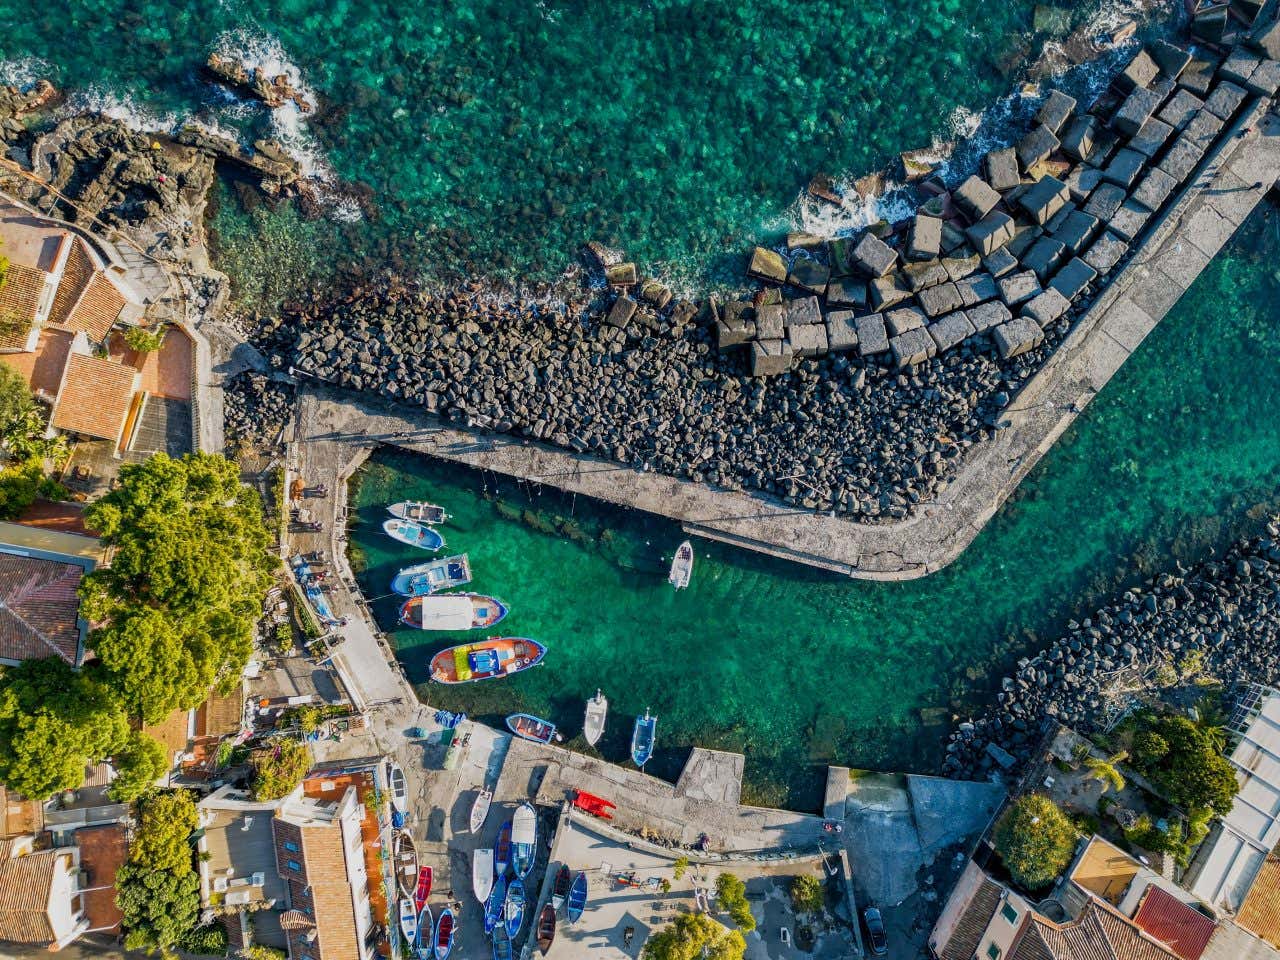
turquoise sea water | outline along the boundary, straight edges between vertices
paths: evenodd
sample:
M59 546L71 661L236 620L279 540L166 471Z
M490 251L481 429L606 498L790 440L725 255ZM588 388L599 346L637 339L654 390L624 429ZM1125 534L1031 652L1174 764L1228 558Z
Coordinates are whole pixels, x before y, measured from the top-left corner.
M513 607L500 632L542 638L551 648L545 666L508 681L428 690L430 701L497 722L514 709L549 716L572 737L580 734L582 701L600 686L611 700L611 725L601 748L609 759L625 760L632 718L649 706L660 716L660 750L652 772L674 777L691 743L746 751L749 794L766 802L814 805L825 762L922 770L935 769L952 718L989 698L1004 668L1118 585L1198 557L1255 523L1276 500L1280 475L1280 364L1280 213L1259 212L1087 410L961 559L935 576L901 585L851 581L699 541L692 587L677 595L665 582L666 563L683 536L675 525L399 453L379 453L360 476L352 540L365 570L360 577L384 625L394 624L395 600L384 595L397 567L420 559L379 532L384 503L410 496L445 503L458 516L445 530L451 550L469 552L476 577L471 589L500 596ZM412 680L425 682L430 654L459 637L397 629L394 638Z

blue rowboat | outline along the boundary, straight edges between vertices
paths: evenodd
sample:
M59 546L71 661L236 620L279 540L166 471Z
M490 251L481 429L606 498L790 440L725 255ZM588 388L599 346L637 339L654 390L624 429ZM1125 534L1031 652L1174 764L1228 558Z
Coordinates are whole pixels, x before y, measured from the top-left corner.
M492 950L493 960L513 960L513 949L511 941L504 926L500 924L494 929L492 939Z
M485 905L484 922L484 930L487 935L494 932L495 928L504 929L504 912L507 889L505 873L499 873L493 885Z
M509 715L506 719L506 723L511 732L524 739L543 744L562 740L555 725L549 721L526 714L521 713Z
M396 540L407 545L433 552L442 548L445 544L444 539L436 530L413 521L394 518L389 518L383 522L383 529L386 534Z
M452 910L446 907L437 921L433 938L433 948L435 960L446 960L453 949L455 920Z
M468 553L434 559L400 569L390 585L394 593L408 597L424 596L466 585L472 580Z
M537 826L536 811L527 801L518 807L512 822L512 866L517 878L523 878L527 876L536 858Z
M525 897L523 883L518 879L513 879L508 888L505 913L505 926L508 937L514 939L518 934L522 926L525 909Z
M642 769L652 756L656 738L656 728L657 718L651 716L647 709L645 715L636 719L631 746L631 753L633 761Z
M424 960L430 960L430 953L431 949L429 941L434 930L434 921L431 909L428 905L423 905L418 918L418 940L416 944L418 957Z
M567 898L566 914L570 923L574 923L581 917L587 901L588 889L588 884L585 872L579 871L575 876Z

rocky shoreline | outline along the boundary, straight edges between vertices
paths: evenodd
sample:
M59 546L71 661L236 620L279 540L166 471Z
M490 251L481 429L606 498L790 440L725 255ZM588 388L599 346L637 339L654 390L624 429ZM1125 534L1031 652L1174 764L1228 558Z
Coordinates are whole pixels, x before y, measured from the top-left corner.
M1272 519L1260 535L1237 541L1221 555L1174 574L1165 573L1127 591L1083 620L1068 622L1068 633L1033 657L1019 659L1017 672L1003 678L995 704L979 717L961 723L948 741L942 772L959 778L981 778L1001 769L1014 770L1029 759L1044 725L1057 722L1088 732L1102 728L1110 708L1120 709L1140 692L1206 675L1224 683L1251 682L1270 684L1280 681L1280 519Z

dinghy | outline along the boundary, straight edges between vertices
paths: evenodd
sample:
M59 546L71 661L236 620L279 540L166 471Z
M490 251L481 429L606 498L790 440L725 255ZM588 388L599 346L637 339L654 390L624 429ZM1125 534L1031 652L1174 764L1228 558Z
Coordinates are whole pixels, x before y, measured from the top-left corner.
M632 759L641 770L652 756L656 738L656 726L657 718L651 716L647 709L645 715L636 719L632 737L631 750Z
M555 910L559 910L565 901L571 886L572 874L567 865L561 864L555 878L551 903Z
M493 960L513 960L513 947L504 925L500 924L494 929L492 940Z
M555 937L556 915L556 909L547 903L543 908L540 914L536 932L537 943L544 957L548 952Z
M430 960L430 942L431 935L434 930L434 922L432 912L429 906L424 905L421 909L418 918L418 949L414 955L420 960Z
M391 516L399 519L415 521L430 525L437 525L446 522L450 517L442 507L421 501L402 501L389 505L387 509Z
M509 820L502 823L495 848L495 872L502 877L511 864L512 838L513 821Z
M685 541L678 547L670 568L669 577L669 582L677 590L686 588L690 582L694 559L694 552L690 541Z
M476 594L450 594L446 595L413 597L402 605L399 612L400 621L407 626L423 630L446 631L461 631L491 627L501 621L508 614L508 608L500 601L493 597Z
M429 866L423 866L419 868L418 878L413 897L415 907L420 911L424 908L429 897L433 879L433 868Z
M407 941L411 948L417 941L418 933L418 915L411 898L402 898L398 903L400 928Z
M586 873L580 870L575 876L567 899L566 914L569 923L575 923L581 917L587 901L588 889L588 883Z
M407 813L407 788L405 776L401 768L393 761L388 761L388 781L391 803L402 814Z
M584 722L584 737L588 743L593 746L598 742L604 731L608 707L608 702L598 688L596 696L587 701Z
M445 684L455 684L507 677L539 665L545 656L547 647L536 641L524 638L498 638L451 647L437 653L431 660L431 680Z
M402 831L395 834L393 841L393 864L401 894L413 906L419 871L415 845L410 833Z
M555 725L548 721L526 714L513 714L506 717L506 723L511 732L524 739L543 744L549 743L553 740L558 742L563 739L557 732Z
M471 582L472 577L467 553L432 560L400 569L390 585L394 593L408 597L424 596L466 585Z
M495 928L505 931L504 922L505 903L507 887L506 879L504 873L499 873L492 887L485 905L484 922L484 928L486 935L494 932Z
M494 851L490 848L478 848L473 851L473 891L477 899L481 904L485 904L492 890L494 882Z
M383 522L383 529L386 534L399 542L409 546L434 552L442 548L445 544L444 538L434 529L413 521L390 518Z
M442 912L437 922L433 939L433 944L435 960L446 960L452 951L454 936L454 916L452 910L446 907Z
M479 833L487 817L493 796L492 792L486 789L481 789L472 805L469 825L471 834Z
M512 866L517 878L523 879L529 872L536 857L537 819L535 810L528 802L524 802L518 808L512 821L511 848Z
M514 939L518 934L522 926L525 907L524 887L520 879L514 879L510 884L507 892L505 916L505 926L508 937Z

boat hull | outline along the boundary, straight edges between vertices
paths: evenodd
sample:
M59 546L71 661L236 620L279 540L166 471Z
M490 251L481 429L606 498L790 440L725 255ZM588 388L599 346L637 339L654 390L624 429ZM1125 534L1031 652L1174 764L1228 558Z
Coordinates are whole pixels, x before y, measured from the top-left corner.
M399 922L400 928L407 942L412 946L417 942L418 932L418 913L414 909L412 899L404 898L399 901Z
M566 915L569 922L574 923L580 918L586 906L588 891L588 884L585 872L579 871L575 876L569 892L566 909Z
M481 830L488 815L492 799L492 792L482 788L472 806L469 822L470 832L475 835Z
M536 812L529 803L522 803L513 818L511 852L512 868L518 878L523 879L530 871L536 858L537 826Z
M437 960L446 960L452 951L454 938L454 919L452 910L445 908L436 922L435 931L432 938L434 955Z
M435 559L400 569L391 582L391 591L405 597L427 596L466 585L472 580L468 553Z
M656 726L657 718L647 714L643 717L637 718L633 732L631 751L633 761L641 768L648 762L652 755L656 738Z
M399 609L400 623L416 629L440 631L457 631L488 628L494 626L506 617L509 611L503 602L491 596L475 594L447 594L410 597Z
M536 934L538 945L543 955L547 954L554 940L556 924L556 915L555 908L549 904L544 906L539 917Z
M473 851L473 891L478 901L482 904L486 902L492 890L494 881L494 862L492 849L480 848Z
M401 896L412 905L417 886L419 871L415 845L407 832L398 832L393 839L393 864Z
M445 544L443 536L431 528L417 522L394 518L390 518L383 522L383 531L393 539L405 545L431 552L439 551Z
M440 524L450 519L450 515L446 513L442 507L419 501L401 501L388 506L388 514L398 519L415 521L428 524Z
M537 641L526 638L493 638L488 640L451 647L437 653L431 660L431 681L449 685L504 678L534 667L541 663L546 654L546 647Z
M523 918L525 910L525 902L524 889L521 880L517 879L509 884L506 902L505 921L506 932L509 938L513 939L518 935L523 923Z
M500 876L504 875L511 862L511 850L512 821L508 820L503 823L500 829L495 849L495 872Z
M548 721L526 714L514 714L506 717L506 724L513 734L524 739L543 744L550 743L553 739L557 739L556 726Z
M589 745L595 746L604 732L607 716L608 702L598 689L596 696L587 701L584 720L584 737Z
M429 866L421 866L419 870L418 879L414 894L414 900L415 906L419 911L423 910L429 897L433 879L433 868Z
M496 928L505 931L505 920L504 915L507 887L504 872L499 871L485 904L484 923L484 930L486 934L491 934Z
M685 541L678 547L669 572L669 583L677 590L686 588L690 582L694 559L693 547L689 541Z

